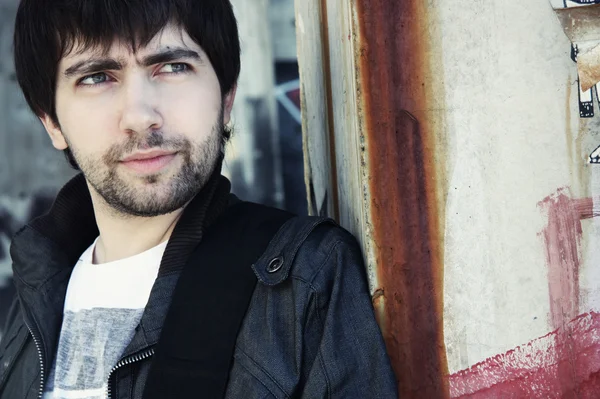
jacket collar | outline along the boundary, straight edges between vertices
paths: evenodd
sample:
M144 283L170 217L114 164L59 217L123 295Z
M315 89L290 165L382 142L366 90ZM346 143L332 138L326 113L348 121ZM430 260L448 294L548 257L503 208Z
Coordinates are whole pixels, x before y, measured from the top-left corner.
M85 179L82 174L78 174L61 189L48 213L34 220L17 232L11 243L11 255L13 262L13 270L16 278L31 288L38 289L55 274L66 268L72 268L78 258L99 234L95 219L91 198Z
M55 275L65 269L72 269L79 257L93 242L99 233L95 218L91 197L83 174L79 174L71 180L61 189L48 213L34 220L16 233L11 244L11 253L15 277L31 288L38 289ZM227 205L229 199L230 183L225 177L221 176L218 168L219 173L214 173L205 186L186 208L174 231L165 251L161 265L159 275L167 274L181 269L190 253L201 240L203 226L212 223Z

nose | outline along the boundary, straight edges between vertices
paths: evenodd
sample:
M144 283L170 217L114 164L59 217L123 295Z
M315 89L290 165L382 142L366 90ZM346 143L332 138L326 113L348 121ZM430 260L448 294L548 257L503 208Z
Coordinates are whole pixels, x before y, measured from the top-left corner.
M160 129L163 124L163 118L158 108L158 104L157 93L153 90L152 83L142 77L133 77L125 84L121 93L122 97L121 99L122 107L120 122L120 129L125 132L130 133L137 133L141 134Z

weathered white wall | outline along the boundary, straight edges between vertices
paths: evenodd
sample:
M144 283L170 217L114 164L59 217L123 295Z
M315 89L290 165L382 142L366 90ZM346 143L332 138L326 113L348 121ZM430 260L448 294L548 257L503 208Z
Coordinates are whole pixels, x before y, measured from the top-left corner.
M574 148L579 126L576 79L578 70L570 57L570 44L547 0L478 2L457 0L452 2L437 1L443 53L443 73L445 78L446 134L451 140L446 155L449 162L445 230L445 336L451 374L550 332L547 269L542 241L538 235L547 221L536 204L560 188L569 186L576 197L587 195L589 169ZM590 154L594 146L585 148Z

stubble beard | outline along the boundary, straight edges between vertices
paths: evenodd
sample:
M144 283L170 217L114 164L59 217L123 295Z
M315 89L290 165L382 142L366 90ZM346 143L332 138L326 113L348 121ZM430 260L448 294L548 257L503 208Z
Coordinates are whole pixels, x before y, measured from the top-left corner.
M154 132L144 135L131 135L127 143L114 145L100 159L82 156L72 147L73 155L86 179L110 209L122 217L153 217L171 213L183 207L196 196L209 180L224 151L223 134L225 129L220 117L213 127L210 136L200 143L194 143L182 136L167 139L162 132ZM123 157L139 149L158 149L178 152L177 157L181 158L182 165L174 175L166 176L160 173L139 177L123 178L118 171L124 167L118 163Z

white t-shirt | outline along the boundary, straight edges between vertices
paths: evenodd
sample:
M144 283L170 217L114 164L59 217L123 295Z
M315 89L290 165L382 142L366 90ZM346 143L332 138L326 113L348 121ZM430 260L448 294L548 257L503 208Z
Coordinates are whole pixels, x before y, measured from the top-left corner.
M120 358L133 337L149 298L152 287L155 281L167 242L161 244L136 256L95 266L92 262L96 241L83 254L77 263L70 279L66 295L63 320L55 362L46 380L43 399L105 399L109 374Z

